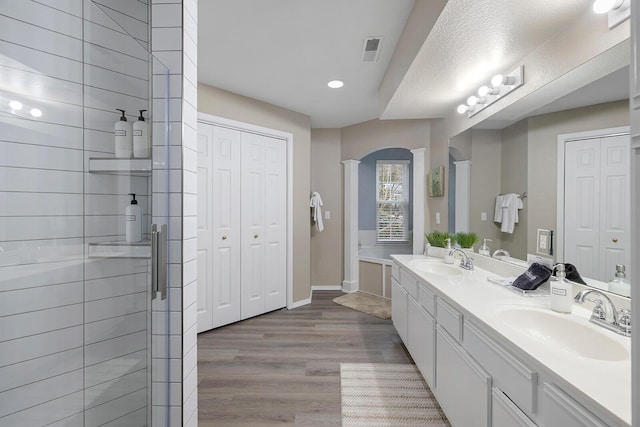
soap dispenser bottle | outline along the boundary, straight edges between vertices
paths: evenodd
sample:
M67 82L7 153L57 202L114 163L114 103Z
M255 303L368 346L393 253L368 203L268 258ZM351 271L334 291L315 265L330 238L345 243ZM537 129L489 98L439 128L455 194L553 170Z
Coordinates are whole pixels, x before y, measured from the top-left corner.
M131 243L140 242L142 239L142 210L137 201L135 193L129 193L132 197L131 204L126 207L125 212L125 225L126 241Z
M454 257L452 253L451 239L447 237L446 241L446 245L444 257L444 263L451 264L455 263L454 262Z
M133 147L132 128L125 115L125 110L116 109L122 113L121 116L114 126L115 148L115 156L118 158L131 158L133 154Z
M487 243L493 241L490 239L485 238L484 237L482 246L479 249L479 254L481 255L490 256L490 249Z
M572 285L566 278L565 267L564 263L559 263L554 266L556 270L556 280L551 279L550 284L550 308L554 311L561 313L572 313L573 300L572 296L573 292Z
M616 272L614 278L608 282L608 287L609 291L621 295L626 296L630 296L630 282L626 278L625 269L625 265L617 264L616 267Z
M149 158L151 153L150 152L150 148L148 132L148 125L142 114L148 110L140 110L140 115L137 120L133 125L133 157L138 158Z

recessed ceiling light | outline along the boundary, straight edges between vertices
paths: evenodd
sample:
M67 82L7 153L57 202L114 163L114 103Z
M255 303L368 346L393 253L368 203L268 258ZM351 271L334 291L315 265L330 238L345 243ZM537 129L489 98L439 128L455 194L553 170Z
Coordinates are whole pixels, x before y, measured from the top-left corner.
M8 105L13 110L21 110L22 108L22 103L18 101L14 100L11 100Z
M344 86L344 82L339 80L333 80L328 83L328 86L335 89L340 88Z
M30 114L34 117L40 117L42 116L42 112L41 110L36 108L32 108L30 111Z

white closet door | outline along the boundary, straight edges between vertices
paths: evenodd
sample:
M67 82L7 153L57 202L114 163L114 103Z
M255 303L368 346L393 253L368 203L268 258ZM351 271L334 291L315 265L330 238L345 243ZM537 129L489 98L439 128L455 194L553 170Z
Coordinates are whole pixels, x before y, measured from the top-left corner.
M595 278L599 277L599 243L600 209L599 205L600 195L600 139L591 139L568 142L565 147L565 252L563 261L575 264L578 268L582 276Z
M213 132L212 161L212 180L210 193L212 198L211 233L213 251L211 273L212 282L208 286L213 286L213 327L218 327L240 320L241 297L240 274L240 256L241 234L239 213L240 209L240 170L241 132L227 128L215 126Z
M600 263L600 280L606 281L611 279L616 271L615 264L625 264L627 275L631 274L630 249L630 165L629 161L630 145L630 139L628 135L606 137L601 140L601 226L601 237L599 246L601 250Z
M265 300L265 311L270 311L286 306L286 221L287 217L286 206L286 145L284 141L264 136L266 157L265 172L266 183L265 204L265 280L264 284Z
M243 133L241 147L242 151L241 158L241 225L242 230L241 259L241 318L244 319L258 315L265 312L265 241L265 204L266 192L265 167L266 159L264 138L259 135L248 133Z
M198 242L197 253L198 278L197 285L198 294L197 307L197 332L202 332L213 328L213 281L211 275L212 240L211 235L211 188L212 182L211 159L211 150L213 143L213 127L198 122L198 210L197 233Z

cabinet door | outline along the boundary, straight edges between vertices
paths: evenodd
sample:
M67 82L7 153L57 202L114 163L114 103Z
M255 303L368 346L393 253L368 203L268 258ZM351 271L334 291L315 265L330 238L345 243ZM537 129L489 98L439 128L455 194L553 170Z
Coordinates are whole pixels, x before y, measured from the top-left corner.
M407 324L408 334L408 348L411 355L425 380L432 389L436 387L435 380L435 320L421 307L419 303L409 296L408 299L408 320Z
M474 427L489 426L491 421L490 417L491 403L491 377L444 331L438 326L436 330L436 376L437 386L434 392L443 410L453 426L460 427Z
M547 427L553 427L557 426L568 427L604 427L607 425L574 400L571 397L556 386L551 384L545 383L543 387L542 399L543 425Z
M392 319L394 326L403 342L407 345L407 326L408 314L407 312L408 296L407 292L403 289L395 279L392 279Z
M494 387L492 393L492 427L537 427L511 400L499 389Z

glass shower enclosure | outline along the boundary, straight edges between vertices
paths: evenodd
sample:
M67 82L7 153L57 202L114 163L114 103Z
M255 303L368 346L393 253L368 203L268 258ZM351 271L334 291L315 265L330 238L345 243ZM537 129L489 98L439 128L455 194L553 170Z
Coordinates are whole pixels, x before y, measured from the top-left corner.
M170 378L180 375L180 358L171 359L168 350L172 301L166 291L168 271L166 242L171 222L167 198L170 136L168 70L150 54L150 5L144 0L94 0L0 2L0 426L128 426L169 425L169 404L176 399L168 387ZM129 123L136 122L140 110L147 110L151 146L148 153L137 153L141 157L115 156L114 126L120 115L115 109L124 109ZM142 209L142 242L127 242L125 232L130 193L134 193Z

